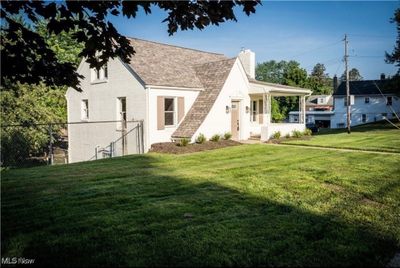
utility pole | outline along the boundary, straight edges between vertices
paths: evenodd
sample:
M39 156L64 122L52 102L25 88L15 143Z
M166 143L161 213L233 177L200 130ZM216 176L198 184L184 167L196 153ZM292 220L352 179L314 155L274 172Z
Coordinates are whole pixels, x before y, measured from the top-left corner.
M346 94L347 114L347 131L349 135L351 132L351 126L350 128L351 120L351 116L350 112L351 108L351 104L349 80L348 60L348 42L347 35L346 33L344 38L345 48L345 52L344 59L345 63L346 81Z

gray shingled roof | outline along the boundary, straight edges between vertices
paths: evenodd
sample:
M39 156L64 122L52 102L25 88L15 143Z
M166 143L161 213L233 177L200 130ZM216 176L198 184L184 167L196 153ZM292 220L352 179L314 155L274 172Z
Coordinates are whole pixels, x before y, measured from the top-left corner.
M228 59L227 57L221 54L207 52L149 41L133 38L128 38L130 41L136 52L131 59L130 66L139 76L147 86L148 85L196 88L203 88L203 86L196 74L194 67L196 65Z
M182 122L172 136L174 138L191 138L202 124L215 102L231 70L236 59L230 59L213 62L211 62L195 66L196 74L205 89L200 92L194 103Z
M393 88L390 87L390 80L363 80L361 81L351 81L349 82L350 92L351 95L379 95L381 94L378 88L376 87L378 86L382 92L382 93L387 94L393 93ZM333 95L346 95L346 83L344 80L335 91Z

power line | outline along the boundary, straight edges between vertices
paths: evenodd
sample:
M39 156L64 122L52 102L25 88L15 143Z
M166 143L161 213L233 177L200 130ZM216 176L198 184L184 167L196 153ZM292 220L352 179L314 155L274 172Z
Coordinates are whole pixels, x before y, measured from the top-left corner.
M318 50L325 48L331 47L340 43L342 41L336 41L336 42L328 44L323 46L308 50L303 52L290 57L288 58L295 58L309 53Z

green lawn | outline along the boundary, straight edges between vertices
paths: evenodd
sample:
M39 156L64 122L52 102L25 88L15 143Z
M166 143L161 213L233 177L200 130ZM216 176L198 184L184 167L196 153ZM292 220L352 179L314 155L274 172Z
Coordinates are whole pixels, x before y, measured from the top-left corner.
M36 259L36 263L56 265L99 266L255 266L316 266L351 265L384 266L400 246L400 156L357 152L344 152L295 147L294 148L257 144L233 147L185 155L173 155L149 154L67 165L3 171L1 190L2 257L19 256Z
M398 129L388 123L376 123L353 127L350 135L345 129L322 129L320 133L312 136L311 140L294 140L282 141L286 144L305 145L338 148L352 149L391 152L400 152L400 129ZM400 122L396 125L400 127Z

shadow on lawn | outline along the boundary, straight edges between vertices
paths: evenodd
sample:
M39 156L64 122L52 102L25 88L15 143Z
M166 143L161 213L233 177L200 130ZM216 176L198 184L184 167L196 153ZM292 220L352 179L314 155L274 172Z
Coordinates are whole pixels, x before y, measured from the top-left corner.
M112 173L97 181L98 188L91 190L90 184L63 192L46 205L44 199L35 202L27 200L24 208L30 213L13 213L10 204L2 204L2 256L13 252L12 248L22 248L24 258L35 258L37 265L64 266L332 266L336 265L345 266L383 266L395 251L396 242L377 234L365 227L340 222L337 215L315 215L297 208L250 196L209 181L191 182L183 177L173 176L174 171L156 166L156 157L142 156L126 158L124 170L113 177ZM104 163L109 164L118 159L114 159ZM73 165L64 170L74 170Z

